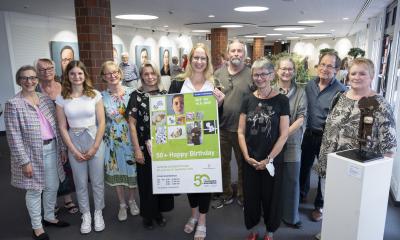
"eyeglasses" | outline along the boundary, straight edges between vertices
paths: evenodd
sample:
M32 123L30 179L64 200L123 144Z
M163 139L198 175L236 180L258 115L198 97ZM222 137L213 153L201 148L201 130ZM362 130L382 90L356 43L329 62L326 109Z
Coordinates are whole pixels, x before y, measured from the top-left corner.
M207 58L205 57L196 57L198 56L191 58L195 61L200 62L198 61L207 62Z
M331 70L335 68L335 66L329 64L327 65L323 63L318 65L320 66L318 67L329 69L327 70Z
M286 72L291 72L295 70L292 68L279 68L281 71Z
M42 73L49 72L53 72L54 71L54 67L50 67L46 68L42 68L37 70Z
M118 71L114 71L109 73L104 73L103 75L107 77L116 76L120 73Z
M259 77L264 78L265 78L271 75L273 72L265 73L266 72L259 74L254 74L252 75L253 79L258 79Z
M72 61L74 59L72 58L64 58L60 60L63 62L61 63L68 63Z
M25 81L31 80L29 81L34 81L38 80L38 77L36 76L31 76L27 77L19 77L19 80L22 81L27 82Z

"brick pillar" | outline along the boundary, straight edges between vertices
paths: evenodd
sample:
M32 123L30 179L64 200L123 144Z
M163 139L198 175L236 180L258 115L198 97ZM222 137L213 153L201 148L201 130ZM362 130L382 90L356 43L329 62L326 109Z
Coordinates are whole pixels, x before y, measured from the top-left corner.
M75 6L76 24L78 40L80 60L85 64L96 89L102 90L106 88L106 84L100 79L100 68L103 62L109 60L113 60L112 47L112 28L111 21L110 0L75 0Z
M281 53L282 51L282 45L280 41L276 42L274 42L273 50L273 54L275 55Z
M253 41L253 62L258 59L264 56L264 38L260 38L262 37L258 38L254 38Z
M212 63L215 70L216 65L218 65L218 57L220 52L224 52L225 54L228 41L228 30L225 28L212 28L211 31L211 49Z

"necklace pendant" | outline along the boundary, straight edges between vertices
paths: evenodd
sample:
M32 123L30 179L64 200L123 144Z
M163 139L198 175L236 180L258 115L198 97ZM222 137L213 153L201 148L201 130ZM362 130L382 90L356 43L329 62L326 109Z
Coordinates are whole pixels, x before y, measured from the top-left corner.
M260 101L258 104L258 107L262 107L262 103Z

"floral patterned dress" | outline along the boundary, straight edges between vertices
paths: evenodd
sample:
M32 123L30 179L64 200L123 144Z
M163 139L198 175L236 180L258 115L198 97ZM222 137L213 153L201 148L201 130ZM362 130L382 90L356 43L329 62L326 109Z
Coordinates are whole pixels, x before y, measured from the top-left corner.
M320 177L326 178L327 162L327 154L335 152L358 148L358 140L357 142L360 116L360 110L358 106L358 101L346 97L346 93L343 94L339 93L334 98L338 97L338 101L328 115L322 140L318 163L314 167ZM383 97L379 95L374 95L379 105L378 109L373 114L374 122L372 128L372 139L373 143L371 147L371 151L383 154L396 149L396 130L393 112L391 107Z
M106 118L106 127L104 137L103 139L105 144L105 182L111 186L119 186L121 185L133 188L137 186L136 171L136 164L134 158L133 147L131 142L128 124L125 118L125 113L130 95L133 89L124 87L124 94L121 96L112 95L108 90L102 92Z

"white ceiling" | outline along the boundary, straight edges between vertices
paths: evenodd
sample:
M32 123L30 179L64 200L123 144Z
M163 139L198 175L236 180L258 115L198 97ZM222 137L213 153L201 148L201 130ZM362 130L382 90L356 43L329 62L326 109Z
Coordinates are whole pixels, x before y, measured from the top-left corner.
M300 20L323 20L326 22L319 24L307 24L312 26L298 32L281 32L282 36L269 36L265 39L272 41L279 39L285 40L289 36L298 36L305 38L300 33L327 33L332 37L341 37L352 34L366 26L367 19L376 15L383 11L392 0L245 0L140 0L111 0L111 6L112 24L118 25L149 29L159 31L174 32L195 35L200 35L190 32L195 29L204 29L208 30L222 25L213 22L237 22L250 23L241 29L229 29L229 37L238 37L246 35L277 33L271 26L278 25L297 25ZM0 4L0 10L28 13L36 15L74 19L74 0L2 0ZM159 19L147 21L133 21L116 19L115 16L121 14L146 14L157 15ZM269 11L254 13L235 12L233 8L246 5L268 7ZM354 21L366 2L371 2L357 22ZM208 18L211 13L216 18ZM349 17L347 21L342 20L343 17ZM203 23L203 24L187 25L191 23ZM168 24L168 28L163 27Z

